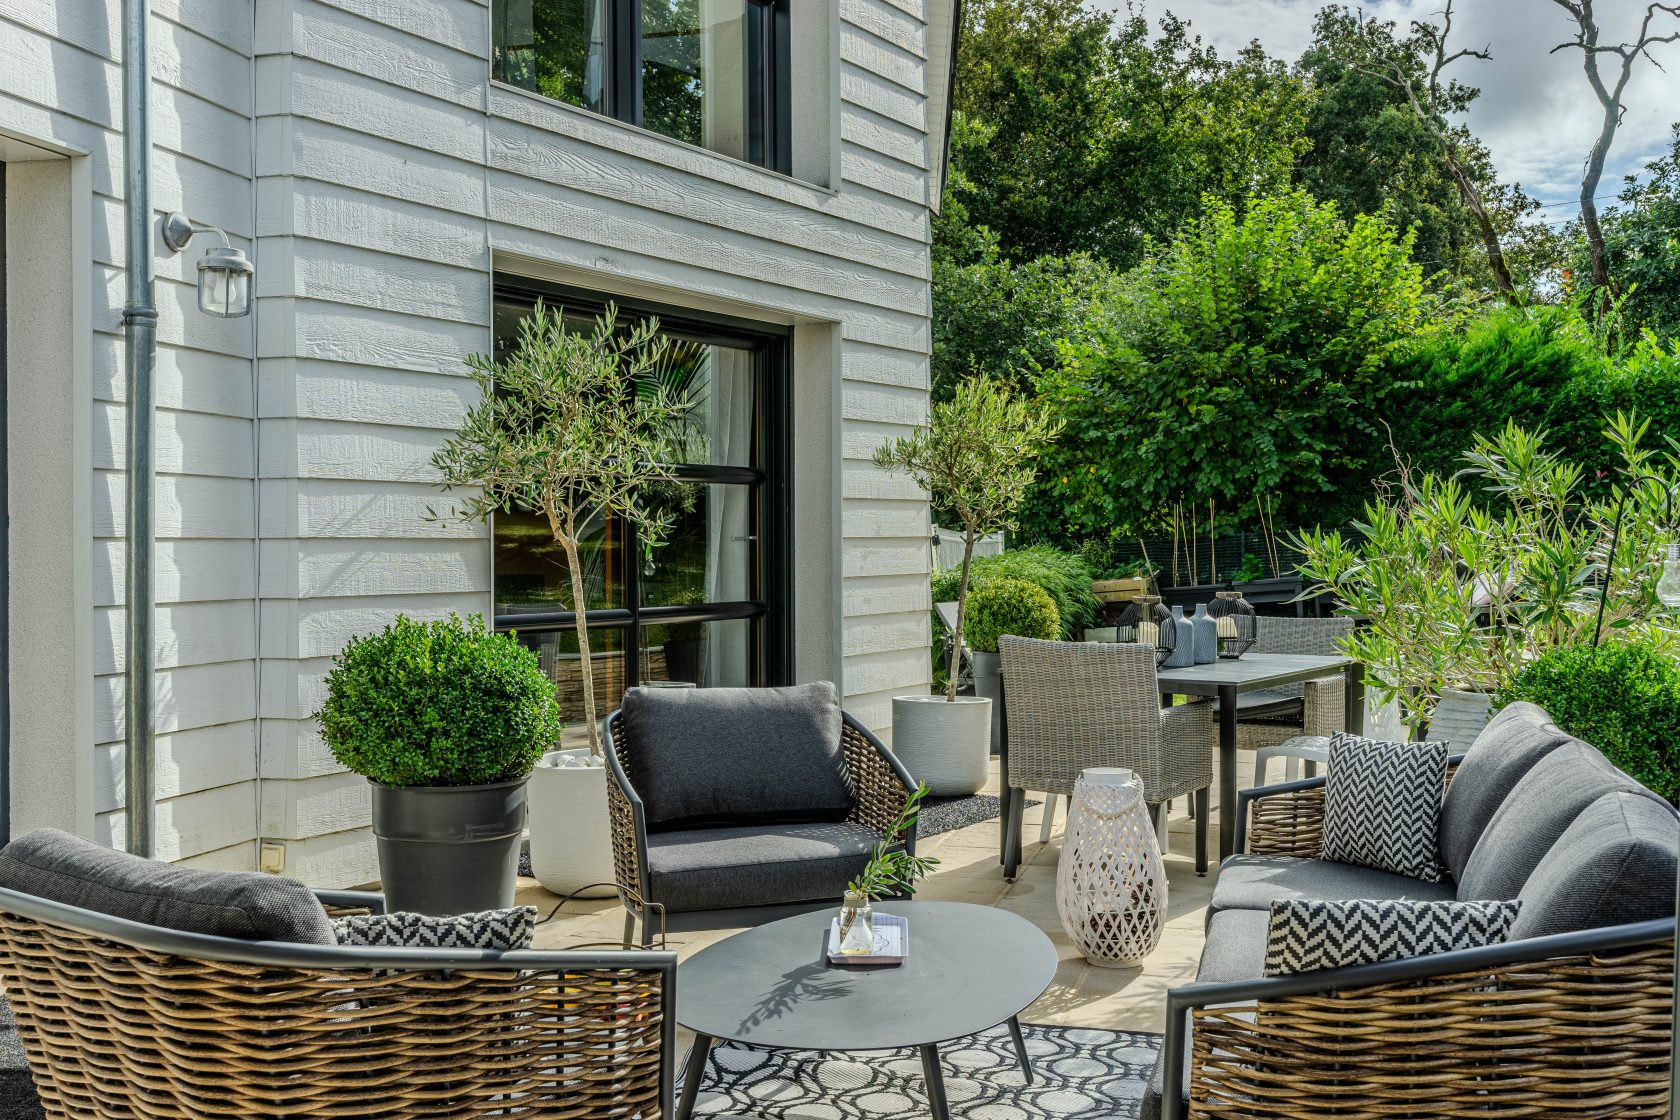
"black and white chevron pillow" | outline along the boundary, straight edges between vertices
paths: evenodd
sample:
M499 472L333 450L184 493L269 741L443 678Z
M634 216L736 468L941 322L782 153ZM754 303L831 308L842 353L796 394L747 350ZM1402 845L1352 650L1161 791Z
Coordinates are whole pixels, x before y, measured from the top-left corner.
M1271 904L1264 974L1274 976L1387 961L1504 943L1518 912L1520 901L1280 900Z
M1325 792L1322 859L1372 867L1431 882L1441 881L1445 875L1438 857L1437 839L1449 749L1445 742L1385 742L1339 732L1331 737Z
M505 951L530 948L534 932L536 909L528 906L486 911L455 916L431 916L408 912L344 917L332 921L337 943L342 946L381 947L414 947L440 949L473 949Z

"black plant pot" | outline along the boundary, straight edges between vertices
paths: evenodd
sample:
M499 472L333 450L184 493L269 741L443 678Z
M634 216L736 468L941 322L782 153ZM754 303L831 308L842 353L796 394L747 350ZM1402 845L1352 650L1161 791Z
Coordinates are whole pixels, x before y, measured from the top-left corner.
M527 778L478 786L438 787L394 787L372 781L372 819L387 910L436 915L451 915L510 907L514 898L522 833L527 815Z

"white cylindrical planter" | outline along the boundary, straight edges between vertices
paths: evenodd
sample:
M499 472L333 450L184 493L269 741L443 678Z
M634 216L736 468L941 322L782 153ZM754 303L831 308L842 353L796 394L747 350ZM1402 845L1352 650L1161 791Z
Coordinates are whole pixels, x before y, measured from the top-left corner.
M1160 942L1167 912L1168 886L1162 858L1137 774L1121 768L1089 768L1076 781L1057 874L1056 900L1061 923L1080 953L1093 965L1108 967L1136 967Z
M588 748L547 752L534 770L530 779L528 825L532 872L544 888L557 895L568 895L592 884L608 884L577 895L582 898L608 898L614 895L614 869L607 796L607 772L601 760L591 760ZM586 759L601 764L581 766L560 765L562 759Z
M993 703L989 698L960 696L948 702L943 695L893 697L893 751L914 780L926 784L932 796L963 796L975 794L985 785L988 775L990 731Z

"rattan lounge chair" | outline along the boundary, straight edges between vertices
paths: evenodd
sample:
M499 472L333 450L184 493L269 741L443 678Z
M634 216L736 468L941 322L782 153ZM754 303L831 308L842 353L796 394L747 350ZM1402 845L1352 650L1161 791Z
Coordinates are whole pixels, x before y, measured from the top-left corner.
M1151 811L1158 812L1173 798L1194 794L1197 820L1196 869L1203 874L1207 865L1208 796L1213 774L1211 705L1200 701L1162 709L1153 649L1142 644L1054 642L1005 635L999 642L1004 681L1003 754L1005 813L1003 864L1006 878L1013 879L1021 859L1021 822L1027 789L1054 795L1070 794L1081 772L1088 767L1125 767L1139 773Z
M789 690L753 689L670 690L641 697L627 693L626 702L694 709L699 702L714 708L665 722L673 737L693 739L673 752L637 740L624 708L607 719L608 793L617 888L627 912L623 944L633 944L638 921L644 947L666 929L754 923L785 913L787 908L839 901L847 882L861 871L873 847L897 819L916 783L895 756L863 725L828 699L838 717L837 751L799 750L788 735L748 717L726 732L715 705L756 703L800 690L833 691L825 682ZM760 791L743 806L744 817L677 826L659 824L644 797L663 787L665 801L672 801L672 787L695 803L714 805L740 800L743 789ZM827 782L839 795L826 812L812 812L810 799L795 795L800 784L819 789ZM914 828L904 846L914 853ZM765 802L780 799L780 809Z
M675 954L658 952L495 952L401 948L375 949L237 939L165 929L0 888L0 973L45 1113L50 1120L361 1120L366 1117L529 1117L535 1120L657 1119L671 1115L675 1036ZM378 909L378 895L321 891L322 902Z

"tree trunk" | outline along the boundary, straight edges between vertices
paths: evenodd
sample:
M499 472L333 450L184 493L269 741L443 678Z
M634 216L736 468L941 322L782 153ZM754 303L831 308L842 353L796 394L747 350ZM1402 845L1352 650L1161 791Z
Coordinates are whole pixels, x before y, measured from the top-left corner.
M580 660L580 674L583 693L585 717L588 727L591 756L602 757L601 737L596 712L592 662L586 616L585 588L576 542L571 536L565 536L560 540L567 559L572 590L572 602Z
M971 561L975 540L973 528L965 528L965 536L955 624L953 632L951 651L948 656L948 682L946 700L954 703L957 693L961 650L966 619L966 602L968 598Z
M1595 200L1605 165L1607 154L1618 124L1618 106L1606 105L1601 132L1590 151L1583 176L1579 196L1583 227L1588 240L1593 284L1597 294L1595 306L1600 316L1607 313L1611 304L1612 288L1604 239Z
M1482 238L1488 260L1497 288L1512 307L1523 305L1508 269L1499 239L1478 189L1449 147L1444 152L1444 158L1464 203L1474 219Z

